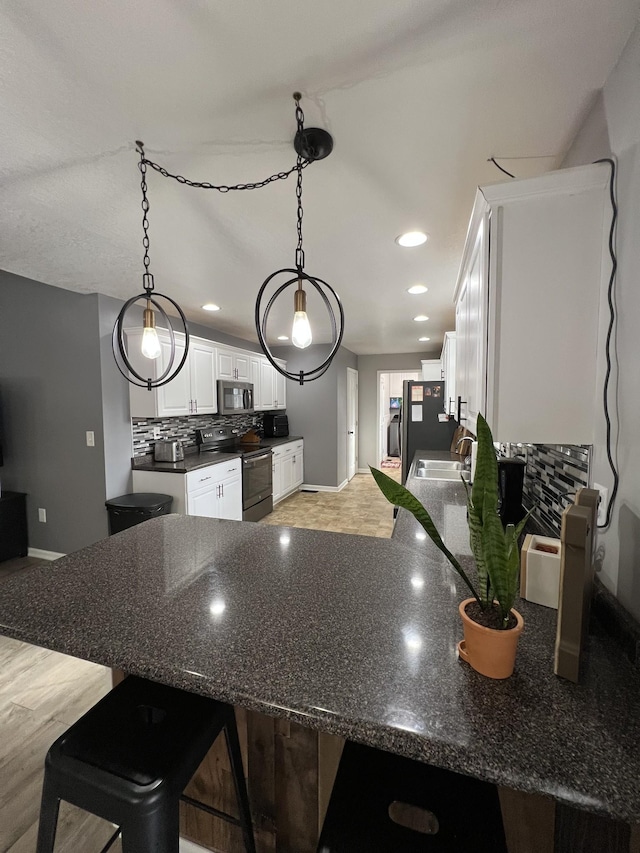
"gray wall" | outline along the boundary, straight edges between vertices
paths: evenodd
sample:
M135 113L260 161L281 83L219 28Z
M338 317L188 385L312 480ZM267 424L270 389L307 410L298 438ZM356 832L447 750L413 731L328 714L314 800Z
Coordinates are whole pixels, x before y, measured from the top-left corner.
M104 447L105 494L107 499L130 493L132 489L132 481L130 459L133 454L132 447L132 435L129 402L129 384L116 368L112 350L112 332L118 314L122 307L121 301L99 294L98 300L101 374L103 409L103 419L102 423Z
M637 439L640 416L640 396L637 367L640 350L638 339L638 319L640 315L640 288L637 283L640 266L640 79L637 72L640 65L640 26L632 35L616 67L605 84L601 97L597 98L565 159L564 166L587 163L613 152L618 160L617 196L619 208L617 239L618 269L616 300L618 316L617 347L619 369L617 398L619 429L617 456L620 473L620 486L610 529L598 538L604 553L600 577L626 608L640 619L640 446ZM605 426L599 402L593 460L593 480L611 488L613 483L605 453ZM600 386L604 371L604 357L600 352ZM611 398L616 440L614 394ZM602 396L598 389L596 401Z
M341 347L327 372L320 378L304 384L287 381L287 410L291 434L302 435L305 441L304 462L304 482L308 484L334 487L340 485L346 478L346 367L357 368L357 357L347 349ZM326 358L329 347L318 344L305 350L296 350L291 347L279 347L273 349L274 354L288 361L287 368L309 370L319 365Z
M98 295L83 295L55 288L5 272L0 272L0 384L4 406L5 466L0 472L4 489L27 492L29 543L31 547L66 553L80 548L106 535L105 486L100 350L98 333ZM96 447L86 447L85 433L88 429L95 432ZM38 522L38 506L47 509L47 523Z
M380 461L377 457L377 441L378 419L377 403L378 391L378 372L391 370L418 371L422 369L421 360L440 358L440 351L435 352L358 356L359 386L358 427L359 433L358 465L360 470L367 470L369 465L379 466Z

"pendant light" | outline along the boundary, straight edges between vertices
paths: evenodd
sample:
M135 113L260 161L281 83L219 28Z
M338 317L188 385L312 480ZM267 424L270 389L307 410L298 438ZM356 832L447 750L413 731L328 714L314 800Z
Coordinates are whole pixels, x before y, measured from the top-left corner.
M147 164L142 141L136 141L136 150L140 156L138 167L141 174L143 243L144 251L143 293L133 297L125 303L116 320L112 335L112 347L116 364L121 374L132 384L152 390L173 380L183 368L187 358L189 346L189 333L186 318L182 310L174 300L154 291L154 277L149 271L150 262L149 253L148 217L149 209L146 178ZM143 375L142 359L136 358L138 370L133 366L125 337L125 321L130 308L142 300L144 304L141 343L141 355L149 361L149 372L155 373L154 377ZM169 352L166 364L158 370L151 369L155 362L160 356L162 351L161 342L156 329L156 310L160 316L166 332L165 340L169 341ZM184 351L179 361L176 357L176 330L174 326L175 320L170 320L159 299L169 304L179 315L178 331L184 335ZM132 317L130 327L138 325Z
M297 158L296 168L297 172L296 194L297 200L297 228L298 240L295 255L295 268L283 268L270 275L265 281L258 292L255 309L256 330L261 348L273 367L286 378L303 384L318 378L327 371L341 344L344 328L344 313L339 297L330 285L321 279L307 274L304 269L305 262L302 232L303 209L302 204L302 170L310 162L324 158L330 154L333 146L333 139L327 131L316 128L304 129L304 115L300 106L301 94L297 92L293 95L296 105L297 132L294 141ZM295 285L291 339L293 345L302 350L312 343L313 337L311 325L307 313L307 295L304 289L305 282L318 292L328 313L332 331L332 344L328 357L318 366L308 371L291 372L283 369L275 360L267 343L267 325L270 312L276 299L288 287ZM262 301L267 288L280 275L292 276L279 286L268 302L265 310L262 314ZM336 322L335 307L339 317L339 323Z

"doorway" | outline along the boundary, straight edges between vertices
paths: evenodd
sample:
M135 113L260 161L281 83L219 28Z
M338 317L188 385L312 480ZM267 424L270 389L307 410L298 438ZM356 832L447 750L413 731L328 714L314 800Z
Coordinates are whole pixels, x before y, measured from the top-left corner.
M422 374L418 371L387 370L389 371L378 371L378 402L377 407L378 417L377 457L381 467L386 468L400 467L400 429L399 418L400 410L397 406L403 395L403 382L407 380L418 381Z
M358 421L357 417L358 407L358 371L352 368L347 368L347 479L350 481L354 476L358 467Z

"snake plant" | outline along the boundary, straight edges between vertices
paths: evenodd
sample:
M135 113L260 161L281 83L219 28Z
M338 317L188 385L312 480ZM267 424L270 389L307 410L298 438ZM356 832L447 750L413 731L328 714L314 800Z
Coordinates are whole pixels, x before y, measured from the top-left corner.
M503 628L507 627L510 613L516 595L520 562L518 540L530 513L517 525L510 524L504 529L498 513L498 469L491 431L484 417L479 414L477 424L478 449L474 479L471 488L462 478L467 494L467 514L471 546L476 568L475 584L442 540L426 508L410 491L377 469L369 466L376 483L389 502L410 511L461 577L482 609L487 609L497 602Z

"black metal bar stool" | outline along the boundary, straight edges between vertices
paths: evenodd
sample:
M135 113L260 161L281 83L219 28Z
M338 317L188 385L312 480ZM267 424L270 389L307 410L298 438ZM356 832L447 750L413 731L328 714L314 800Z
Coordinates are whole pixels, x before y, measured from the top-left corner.
M443 853L507 853L497 788L492 784L348 741L343 751L316 853Z
M130 676L113 689L52 745L47 754L36 853L53 853L60 800L64 800L111 822L119 827L102 851L107 851L121 832L123 853L179 853L179 800L184 800L241 828L247 853L256 853L234 711L228 704L136 677ZM236 818L181 794L213 743L223 730L225 735L240 817Z

